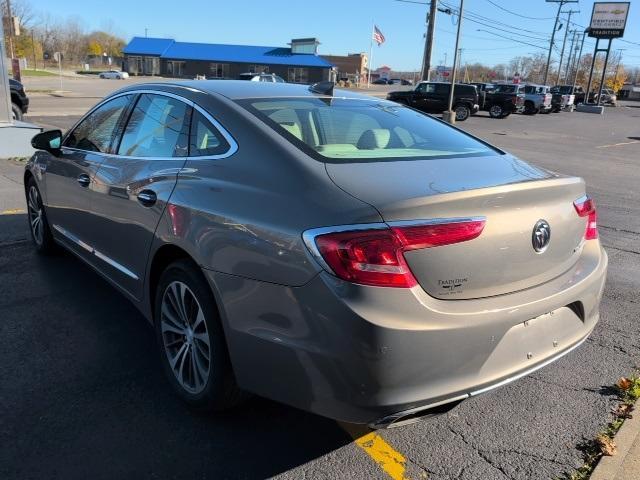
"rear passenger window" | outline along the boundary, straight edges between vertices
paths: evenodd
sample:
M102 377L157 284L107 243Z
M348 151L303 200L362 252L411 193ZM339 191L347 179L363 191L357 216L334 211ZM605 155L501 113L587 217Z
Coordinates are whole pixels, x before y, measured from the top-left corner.
M67 138L65 146L82 150L106 153L110 153L110 148L119 119L123 111L131 99L132 95L124 95L107 102L99 107L86 117L80 123Z
M228 151L230 147L228 143L215 127L206 118L202 113L194 109L191 126L189 156L206 156L219 155Z
M185 103L177 99L161 95L147 94L142 94L139 99L132 113L122 138L118 151L119 155L138 157L159 157L166 158L187 156L188 150L188 139L189 120L191 108Z

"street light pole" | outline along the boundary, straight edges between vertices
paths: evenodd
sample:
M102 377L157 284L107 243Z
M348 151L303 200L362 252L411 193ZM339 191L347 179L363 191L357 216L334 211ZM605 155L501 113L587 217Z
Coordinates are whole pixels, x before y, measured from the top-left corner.
M452 110L454 95L457 68L458 52L463 14L464 0L460 0L460 4L458 20L456 39L454 53L454 58L451 79L451 84L448 103L448 111L443 115L443 119L451 124L455 124L455 114Z

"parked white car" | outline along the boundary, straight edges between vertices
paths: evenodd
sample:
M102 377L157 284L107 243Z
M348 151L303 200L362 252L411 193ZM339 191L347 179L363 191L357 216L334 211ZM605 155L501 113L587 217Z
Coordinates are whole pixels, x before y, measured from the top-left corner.
M262 82L281 83L285 83L284 79L277 75L268 73L242 73L239 77L240 80L246 80Z
M122 80L128 78L129 78L129 76L127 72L123 72L115 70L112 70L100 73L99 78L104 79L117 79Z

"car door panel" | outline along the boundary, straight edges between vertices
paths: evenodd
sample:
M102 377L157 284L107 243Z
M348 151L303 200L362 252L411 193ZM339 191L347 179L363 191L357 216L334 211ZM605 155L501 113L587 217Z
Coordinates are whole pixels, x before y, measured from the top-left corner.
M97 257L102 261L100 269L124 290L137 299L141 298L147 258L157 226L174 189L178 174L184 165L188 151L188 137L191 108L190 104L159 92L156 94L145 93L140 96L123 131L117 154L106 156L95 176L95 189L98 194L92 210L93 215L91 241Z
M47 197L47 211L54 235L81 256L85 258L91 254L88 242L91 231L92 206L96 197L94 180L97 172L111 149L118 125L132 98L132 95L124 95L104 103L93 110L67 135L59 156L50 155L46 165L44 180Z

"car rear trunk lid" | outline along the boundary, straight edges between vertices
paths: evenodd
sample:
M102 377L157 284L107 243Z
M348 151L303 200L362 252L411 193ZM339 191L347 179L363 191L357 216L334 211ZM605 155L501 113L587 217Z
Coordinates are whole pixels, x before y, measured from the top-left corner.
M433 297L444 299L471 299L504 294L529 288L553 279L566 271L578 260L587 221L576 214L573 202L584 194L584 183L580 178L559 176L529 165L509 155L489 157L358 163L327 163L327 171L335 183L344 190L375 207L388 224L438 219L486 218L484 230L479 237L466 242L405 252L405 259L422 288ZM541 219L550 225L551 236L548 248L538 253L533 246L534 228Z

